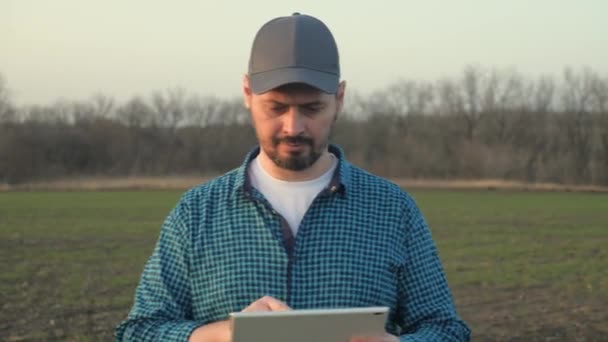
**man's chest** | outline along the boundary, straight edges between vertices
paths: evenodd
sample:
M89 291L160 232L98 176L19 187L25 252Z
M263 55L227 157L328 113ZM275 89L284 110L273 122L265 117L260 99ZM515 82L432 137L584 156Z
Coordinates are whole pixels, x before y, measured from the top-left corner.
M384 226L370 229L366 220L344 220L326 219L320 215L306 217L294 242L292 254L288 255L282 233L280 219L256 211L247 219L225 220L223 228L216 230L207 230L208 234L195 241L190 258L191 271L190 284L193 301L193 311L196 316L223 319L230 311L239 311L258 298L269 295L285 301L293 308L321 308L388 305L394 308L396 297L396 274L399 263L399 253L395 237L381 233L387 231Z

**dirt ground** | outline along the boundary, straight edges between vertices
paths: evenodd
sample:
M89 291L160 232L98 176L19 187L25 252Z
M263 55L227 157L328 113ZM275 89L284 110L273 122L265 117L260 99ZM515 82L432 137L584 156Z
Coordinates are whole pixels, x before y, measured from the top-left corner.
M490 288L477 287L455 289L454 294L459 314L466 320L473 332L473 341L606 341L608 334L608 312L605 308L608 302L594 298L565 294L543 287L501 290ZM25 302L3 297L4 303L0 312L0 340L9 341L112 341L114 327L124 316L129 308L97 305L93 302L78 308L47 305L53 302L45 298L33 299ZM107 292L98 295L108 296Z
M608 202L604 194L550 194L497 192L446 192L431 191L416 193L418 201L426 208L442 253L458 312L472 329L473 341L608 341L608 282L606 244L607 240ZM179 196L180 192L0 192L0 341L112 341L115 326L127 315L141 270L158 236L158 225Z
M608 341L608 312L606 308L608 302L604 299L565 293L549 287L540 287L498 290L494 288L475 287L471 288L454 289L454 293L459 313L467 322L473 331L473 341Z

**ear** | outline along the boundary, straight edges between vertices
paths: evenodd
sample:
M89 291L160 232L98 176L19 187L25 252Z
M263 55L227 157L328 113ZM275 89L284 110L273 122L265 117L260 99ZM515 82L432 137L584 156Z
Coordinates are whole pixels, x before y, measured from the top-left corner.
M343 108L344 102L344 98L346 85L346 81L341 81L336 92L335 96L336 96L337 111L339 114Z
M250 109L251 107L252 96L253 94L249 86L249 78L247 74L245 74L243 78L242 88L244 99L244 104L247 109Z

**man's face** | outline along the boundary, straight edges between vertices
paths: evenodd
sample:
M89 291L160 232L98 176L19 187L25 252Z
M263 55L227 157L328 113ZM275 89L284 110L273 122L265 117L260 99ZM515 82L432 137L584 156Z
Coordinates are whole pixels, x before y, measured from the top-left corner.
M260 145L263 151L278 167L293 171L299 171L307 169L315 163L327 148L332 130L339 110L341 109L344 89L344 83L341 84L336 94L326 94L315 88L302 84L289 84L259 95L251 93L248 88L248 80L245 79L244 89L245 95L245 101L251 112L253 125Z

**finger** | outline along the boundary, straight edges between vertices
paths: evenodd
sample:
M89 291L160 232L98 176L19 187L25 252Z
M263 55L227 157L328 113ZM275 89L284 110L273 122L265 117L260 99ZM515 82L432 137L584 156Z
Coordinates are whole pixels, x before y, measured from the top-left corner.
M244 312L265 311L285 311L290 310L289 306L288 306L283 302L275 298L269 296L265 296L257 300L252 303L242 311Z
M284 311L291 310L291 308L285 303L284 302L272 297L268 296L267 296L262 298L262 299L270 310L271 311Z
M250 304L250 305L241 311L245 312L266 311L270 311L270 309L265 303L258 300Z
M387 334L382 334L384 335L361 336L354 336L349 339L349 342L397 342L399 341L397 337L393 335Z
M349 342L366 342L368 341L366 337L358 336L354 336L356 337L351 337L349 340Z

